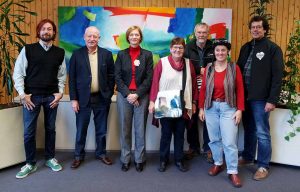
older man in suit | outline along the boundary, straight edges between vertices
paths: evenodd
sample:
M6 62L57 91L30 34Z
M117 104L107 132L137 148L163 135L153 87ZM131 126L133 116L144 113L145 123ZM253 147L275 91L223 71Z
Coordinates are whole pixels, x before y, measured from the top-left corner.
M85 31L84 38L86 46L82 47L74 52L70 60L69 83L71 104L72 102L72 108L76 115L76 124L77 130L75 148L75 158L71 166L74 169L78 168L83 161L85 156L85 146L87 131L90 119L91 113L93 110L94 117L96 141L96 147L95 154L97 159L107 165L111 165L112 163L111 159L106 156L106 143L107 123L107 119L114 88L114 66L112 54L111 52L98 46L98 44L100 37L100 32L95 26L90 26Z

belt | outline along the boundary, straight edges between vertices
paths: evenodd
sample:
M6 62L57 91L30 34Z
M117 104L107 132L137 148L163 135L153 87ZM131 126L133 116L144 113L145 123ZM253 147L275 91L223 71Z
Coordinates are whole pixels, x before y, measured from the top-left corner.
M91 93L90 96L91 97L95 97L99 96L100 92L93 92L95 93Z
M129 90L131 94L132 94L136 93L136 90L133 90L131 89Z
M219 102L225 102L225 99L223 98L224 99L220 98L215 98L217 99L212 99L212 101Z

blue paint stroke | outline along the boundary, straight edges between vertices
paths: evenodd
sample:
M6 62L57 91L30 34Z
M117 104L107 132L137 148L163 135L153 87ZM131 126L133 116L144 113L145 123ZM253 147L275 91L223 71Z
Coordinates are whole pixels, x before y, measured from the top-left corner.
M196 16L196 9L194 8L176 8L176 11L175 18L170 19L170 24L168 30L168 32L173 33L175 36L184 38L188 35L192 33L194 28Z

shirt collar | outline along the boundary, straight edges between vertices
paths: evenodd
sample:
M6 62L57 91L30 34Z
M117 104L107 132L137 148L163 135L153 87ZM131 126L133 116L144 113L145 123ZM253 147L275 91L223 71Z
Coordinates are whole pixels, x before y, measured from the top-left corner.
M88 54L95 55L93 54L97 53L98 49L98 46L94 51L90 52L88 49Z
M52 47L52 43L50 43L47 45L44 44L42 40L39 40L40 45L47 51Z

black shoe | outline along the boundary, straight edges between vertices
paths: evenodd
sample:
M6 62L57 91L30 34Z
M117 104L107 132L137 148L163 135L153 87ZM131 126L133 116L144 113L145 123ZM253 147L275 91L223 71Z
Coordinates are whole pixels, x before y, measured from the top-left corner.
M189 170L184 166L185 165L181 162L176 162L175 164L179 171L180 170L181 172L185 172Z
M123 163L121 169L122 171L127 172L128 171L130 167L130 163Z
M144 163L135 163L136 171L138 172L142 172L143 170Z
M165 172L166 171L167 163L166 162L162 162L161 161L160 166L158 169L159 172Z

